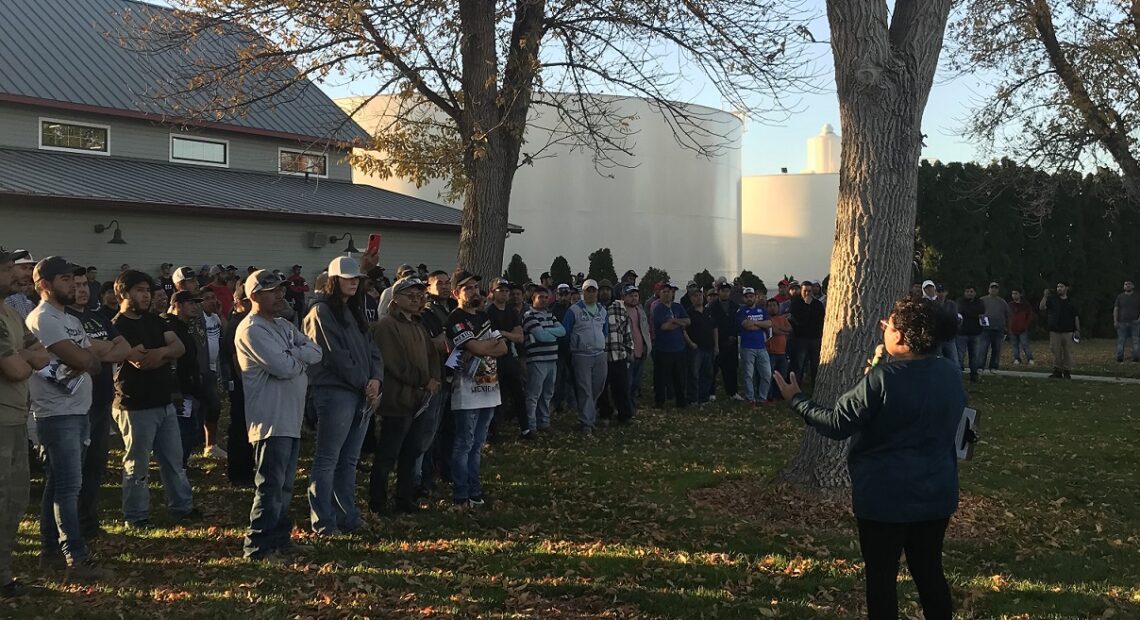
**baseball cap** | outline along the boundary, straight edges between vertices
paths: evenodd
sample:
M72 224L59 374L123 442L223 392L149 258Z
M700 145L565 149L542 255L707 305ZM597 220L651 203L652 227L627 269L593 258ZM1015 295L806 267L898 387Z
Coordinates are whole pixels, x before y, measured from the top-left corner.
M563 283L558 285L557 286L557 291L560 292L569 292L571 288L569 284Z
M674 290L678 290L679 288L676 284L671 281L666 281L661 283L662 288L668 287Z
M510 281L505 278L498 278L493 281L492 290L507 289L508 291L511 287Z
M815 282L808 280L805 279L801 284L803 285L801 286L813 286Z
M584 290L591 288L598 289L599 287L597 281L593 279L586 279L581 288Z
M480 282L483 278L464 269L457 269L452 275L452 286L458 289L463 287L470 282Z
M398 280L393 286L393 293L400 293L411 288L415 288L426 289L426 285L423 281L416 277L409 277Z
M123 294L140 284L146 284L149 289L154 283L150 276L136 269L128 269L115 278L115 293Z
M268 270L261 269L256 271L249 275L244 284L247 297L251 297L256 293L263 291L275 289L283 284L284 280L280 275Z
M638 274L635 271L631 269L624 273L622 277L624 279L630 277L638 278Z
M933 281L928 279L928 280L923 281L920 288L924 289L928 287L936 287L936 285Z
M686 283L686 288L687 290L700 288L699 287L695 280L691 280Z
M945 284L937 284L936 287L936 292L946 292L947 290Z
M182 281L196 277L196 272L190 266L183 266L185 267L180 267L173 272L172 276L172 280L175 285Z
M293 266L292 264L291 270L296 270L304 268L302 266L298 264L294 264Z
M346 256L340 256L333 259L328 266L328 271L329 277L339 277L347 279L353 279L366 277L360 271L359 264L356 260Z
M599 283L599 289L604 288L608 288L612 289L613 285L611 281L607 279L602 279Z
M211 276L217 275L225 272L225 268L220 264L216 264L211 266L208 273Z
M39 281L43 280L50 281L59 276L73 274L80 267L59 256L49 256L37 263L33 271L33 281Z
M540 276L540 280L545 279L551 278L551 276L549 272L543 272Z
M27 250L21 249L16 249L11 252L14 264L37 264L35 260Z
M172 306L179 303L184 303L188 302L199 303L203 302L202 298L188 291L177 291L170 299L170 303Z
M789 288L796 287L800 287L800 283L795 280L793 280L788 283Z
M746 295L751 294L755 294L755 289L751 287L744 287L742 291L743 294Z
M999 283L997 282L991 282L989 285L990 288L1000 287Z
M172 263L165 262L160 264L160 269L172 268L173 267Z
M718 290L723 289L730 289L732 288L732 284L731 284L726 281L722 281L718 283L716 287Z
M416 273L416 270L408 264L400 264L397 268L396 272L397 274L397 278L400 279Z
M623 296L628 295L634 293L638 293L639 291L638 287L631 285L627 285L622 292Z

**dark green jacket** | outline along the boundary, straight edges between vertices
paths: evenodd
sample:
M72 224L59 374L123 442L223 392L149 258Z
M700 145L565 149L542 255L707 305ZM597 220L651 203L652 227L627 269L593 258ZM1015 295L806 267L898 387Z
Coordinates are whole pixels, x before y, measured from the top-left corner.
M944 358L932 357L918 360L889 362L876 366L853 388L839 398L834 409L826 408L799 394L789 403L820 435L839 440L852 437L848 465L853 487L853 509L856 517L880 522L907 523L949 518L957 509L959 487L955 437L966 401L959 368Z

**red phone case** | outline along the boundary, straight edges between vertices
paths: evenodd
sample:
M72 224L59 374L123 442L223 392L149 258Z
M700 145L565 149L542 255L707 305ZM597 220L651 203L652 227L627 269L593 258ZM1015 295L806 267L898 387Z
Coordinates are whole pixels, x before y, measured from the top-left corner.
M374 233L369 235L368 246L368 254L377 254L379 250L381 241L381 233Z

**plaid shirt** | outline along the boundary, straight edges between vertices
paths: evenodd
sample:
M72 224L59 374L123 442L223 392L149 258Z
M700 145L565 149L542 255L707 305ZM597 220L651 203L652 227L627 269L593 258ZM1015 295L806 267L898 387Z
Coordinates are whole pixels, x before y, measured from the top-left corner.
M609 328L606 347L608 361L614 362L627 360L633 357L633 342L631 318L622 301L617 299L607 307L609 322Z

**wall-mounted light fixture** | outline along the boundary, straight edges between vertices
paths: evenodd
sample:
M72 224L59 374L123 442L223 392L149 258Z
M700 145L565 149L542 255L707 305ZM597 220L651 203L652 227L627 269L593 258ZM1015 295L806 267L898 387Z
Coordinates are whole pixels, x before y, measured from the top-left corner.
M114 229L112 237L108 242L110 244L122 245L127 243L123 238L120 226L117 220L113 220L106 225L98 224L93 227L96 234L102 234L114 225Z
M351 233L347 232L340 236L332 235L328 238L330 243L335 243L347 237L348 241L347 245L343 251L343 252L351 254L352 253L361 253L361 251L355 247Z

